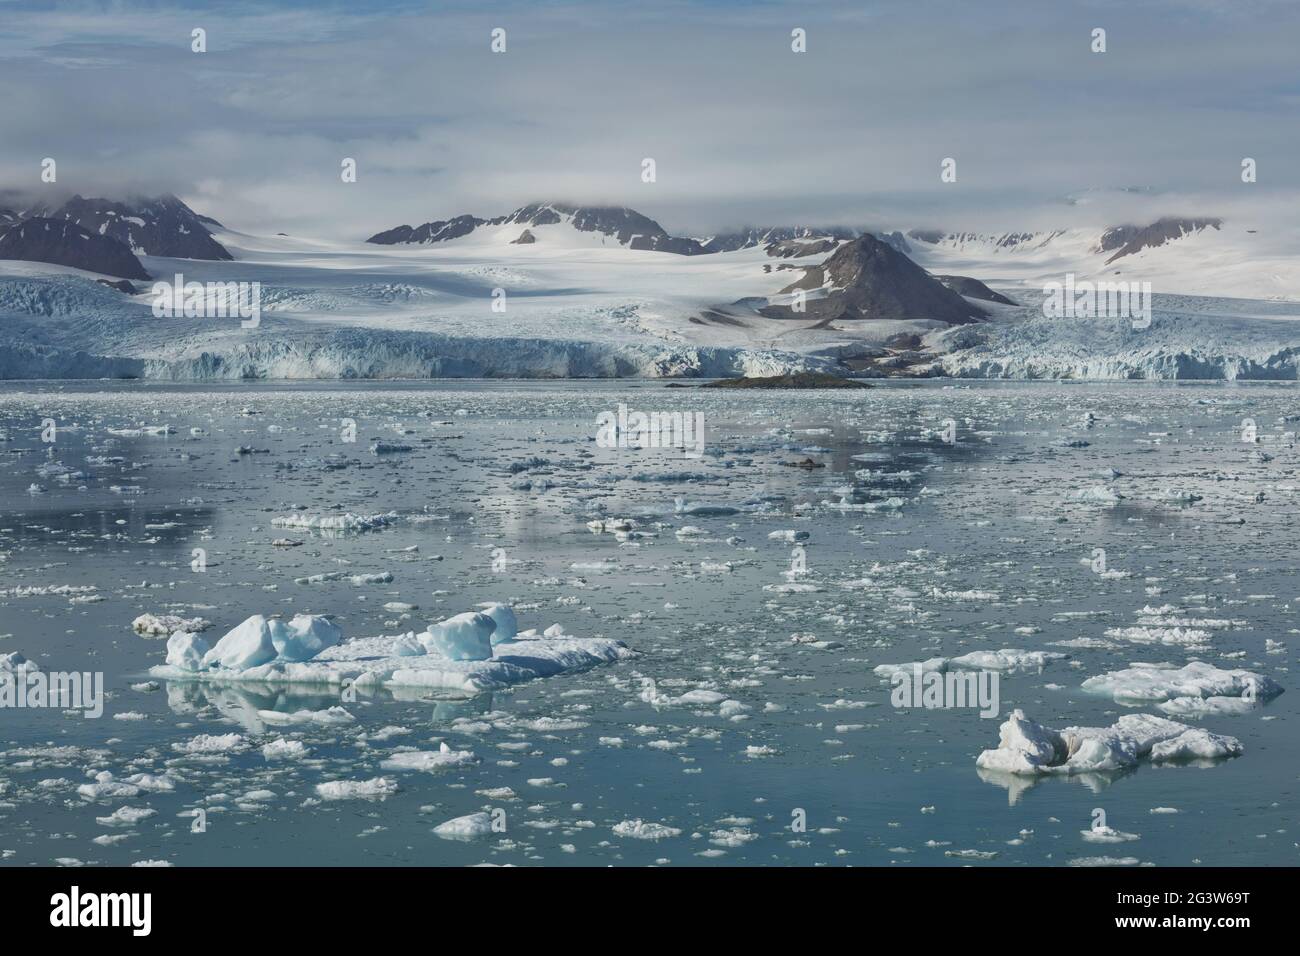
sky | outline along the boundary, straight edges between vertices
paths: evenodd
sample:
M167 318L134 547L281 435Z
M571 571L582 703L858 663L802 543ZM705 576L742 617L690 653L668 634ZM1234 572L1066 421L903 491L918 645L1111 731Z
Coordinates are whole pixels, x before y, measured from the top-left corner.
M676 234L701 236L744 225L812 224L995 231L1150 221L1160 215L1216 215L1295 225L1300 185L1300 3L1293 0L964 0L910 0L844 3L641 2L265 3L173 4L0 0L0 196L0 206L59 195L174 194L237 230L352 239L391 227L470 213L486 217L544 199L636 207ZM41 160L56 159L58 183L41 183ZM1258 182L1241 183L1244 157L1256 159ZM357 160L356 183L341 181L343 159ZM940 181L943 159L956 159L956 182ZM207 53L190 49L195 28L206 30ZM790 49L795 28L806 30L806 53ZM1095 28L1106 30L1106 52L1091 51ZM505 53L490 50L495 28L505 29ZM646 158L655 160L655 181L641 178Z

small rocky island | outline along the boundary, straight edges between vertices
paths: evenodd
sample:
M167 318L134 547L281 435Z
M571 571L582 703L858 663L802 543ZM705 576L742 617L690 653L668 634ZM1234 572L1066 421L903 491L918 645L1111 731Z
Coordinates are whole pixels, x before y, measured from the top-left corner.
M703 384L701 388L756 389L866 389L875 387L865 382L844 378L830 373L801 371L782 375L723 379Z

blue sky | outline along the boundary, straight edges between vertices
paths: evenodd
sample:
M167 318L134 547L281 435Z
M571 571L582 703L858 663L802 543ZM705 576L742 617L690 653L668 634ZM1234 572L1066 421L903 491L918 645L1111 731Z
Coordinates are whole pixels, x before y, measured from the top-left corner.
M144 4L0 1L0 187L40 196L39 160L57 158L60 190L94 194L171 190L231 225L256 230L350 236L461 213L498 214L533 198L633 205L678 232L698 234L755 221L994 229L1141 219L1164 213L1262 216L1293 206L1300 184L1300 4L1281 0L1092 2L667 3ZM1259 183L1242 186L1239 162L1248 155L1259 163ZM342 184L338 165L345 156L358 160L358 183ZM490 30L507 29L507 53L490 53ZM957 159L957 183L940 183L939 163ZM208 53L190 52L193 28L208 31ZM1107 53L1089 51L1091 30L1107 30ZM806 29L808 52L791 52L790 30ZM656 159L657 182L641 182L641 161ZM1109 193L1124 185L1146 187L1143 193Z

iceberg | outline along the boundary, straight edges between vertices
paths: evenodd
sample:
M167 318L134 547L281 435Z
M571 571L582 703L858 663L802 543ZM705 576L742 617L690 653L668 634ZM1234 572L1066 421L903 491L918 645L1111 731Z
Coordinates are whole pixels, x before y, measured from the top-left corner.
M256 614L233 630L193 666L198 646L187 643L188 654L170 654L166 663L149 668L152 677L181 682L198 682L314 686L335 689L350 686L362 691L392 690L445 691L471 696L528 681L632 658L636 654L620 640L601 637L584 638L567 634L558 624L539 634L533 628L516 634L514 639L493 646L494 619L472 611L443 623L470 618L456 626L473 636L464 639L480 649L487 643L485 658L453 657L443 651L431 631L352 639L328 646L306 661L279 658L272 636L276 631L265 617ZM441 628L441 644L457 654L456 629Z
M429 652L439 654L453 661L481 661L490 659L493 655L492 636L497 624L493 618L479 612L466 612L429 626L428 630L419 639Z
M166 664L190 672L197 671L203 666L203 662L210 649L208 643L199 635L183 631L176 631L167 641L167 649Z
M976 651L953 658L934 657L923 661L893 665L885 664L876 666L873 671L879 677L891 679L897 674L909 675L915 672L915 668L920 667L922 673L937 671L941 673L956 669L967 670L987 670L1005 672L1041 669L1052 661L1064 659L1069 655L1054 652L1028 651L1012 648L1006 648L993 651Z
M279 660L290 661L305 661L314 657L326 648L337 645L341 639L341 629L325 616L298 614L288 624L272 629L271 640Z
M1108 728L1071 727L1057 732L1029 719L1017 708L1001 726L998 747L981 752L976 762L977 768L1017 775L1078 774L1117 771L1133 768L1144 758L1154 762L1190 759L1216 759L1239 756L1244 750L1236 738L1214 734L1172 720L1143 714L1125 715Z
M1086 679L1081 686L1084 691L1109 696L1118 702L1168 702L1171 710L1193 711L1197 707L1186 700L1235 699L1239 701L1265 701L1282 694L1283 688L1269 677L1242 669L1223 670L1205 662L1195 661L1181 668L1139 663L1122 670ZM1210 704L1206 709L1215 709Z

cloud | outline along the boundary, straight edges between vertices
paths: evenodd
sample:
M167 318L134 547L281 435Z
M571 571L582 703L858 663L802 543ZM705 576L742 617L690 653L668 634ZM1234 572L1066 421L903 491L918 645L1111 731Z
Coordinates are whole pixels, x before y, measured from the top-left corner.
M0 185L35 193L43 156L59 160L59 189L90 194L173 191L238 229L354 238L395 225L472 212L488 216L540 197L631 205L680 233L704 234L732 225L779 221L1026 229L1030 220L1069 221L1104 215L1131 222L1161 212L1222 216L1229 207L1265 216L1298 191L1295 54L1300 36L1300 10L1282 3L1099 2L1068 6L1029 1L974 4L946 2L873 4L591 3L438 5L229 5L141 10L114 4L52 2L39 9L2 4ZM1244 188L1238 172L1245 155L1259 161L1260 183ZM343 184L338 173L344 156L358 160L358 183ZM507 29L507 53L492 54L488 34L497 26ZM1102 189L1088 205L1069 205L1063 197L1091 187ZM939 162L957 159L957 183L940 183ZM190 52L190 31L207 30L208 53ZM808 31L808 53L789 49L794 26ZM1107 53L1090 52L1090 32L1107 29ZM657 182L639 180L644 157L656 159ZM1104 191L1129 185L1151 187L1151 195Z

